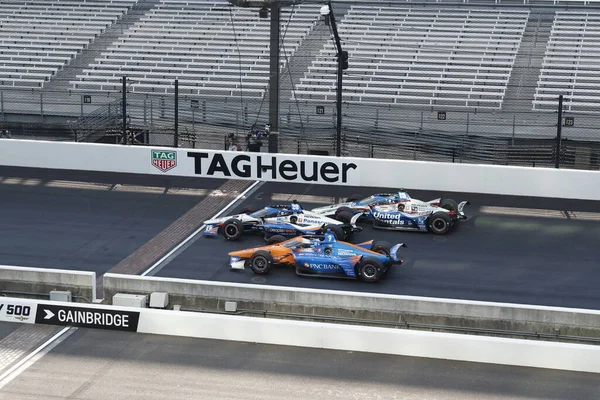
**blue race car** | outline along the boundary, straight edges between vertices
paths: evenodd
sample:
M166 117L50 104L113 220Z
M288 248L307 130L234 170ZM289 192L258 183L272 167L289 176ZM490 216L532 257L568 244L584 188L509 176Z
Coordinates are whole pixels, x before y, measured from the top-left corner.
M305 276L332 277L356 279L366 282L376 282L384 276L392 265L401 265L403 261L399 253L399 249L407 246L401 242L393 246L386 242L376 242L372 240L357 244L353 244L337 240L331 232L326 232L322 238L300 236L281 241L275 244L234 251L228 254L230 258L229 265L233 270L242 270L248 267L256 274L261 275L268 274L274 265L285 265L294 267L297 274Z
M220 234L227 240L232 241L238 240L242 235L250 233L258 233L264 235L265 240L269 241L273 235L279 235L288 238L300 235L323 235L329 230L335 234L338 239L346 239L351 237L353 233L360 232L363 228L356 226L356 221L361 215L354 217L347 221L341 221L303 209L296 201L291 204L271 205L255 211L245 209L237 215L222 217L205 221L206 228L203 233L206 237L214 237Z

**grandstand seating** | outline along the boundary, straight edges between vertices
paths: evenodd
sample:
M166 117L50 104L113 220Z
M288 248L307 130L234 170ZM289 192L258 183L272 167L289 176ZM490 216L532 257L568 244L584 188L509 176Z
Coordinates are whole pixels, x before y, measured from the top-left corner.
M94 38L126 13L129 8L135 4L138 0L49 0L34 2L3 0L0 3L0 87L39 88L92 42Z
M196 2L173 0L161 0L158 5L141 18L139 22L127 31L80 74L71 82L73 90L119 90L122 76L127 76L130 90L134 92L159 93L172 93L174 89L174 79L178 79L180 93L225 96L243 94L247 97L262 97L268 86L269 76L269 18L260 18L256 9L232 7L224 0ZM319 5L302 5L283 8L281 14L281 66L295 52L319 18Z
M555 112L557 108L557 99L561 93L564 97L564 109L569 111L590 112L597 113L600 106L600 71L598 67L600 63L600 13L592 12L558 11L555 15L550 37L546 49L533 103L533 110L547 110Z
M344 74L344 101L367 103L419 105L431 106L436 105L487 108L500 108L528 18L530 10L490 9L480 10L471 8L457 9L434 6L426 7L390 6L384 7L353 5L339 24L339 33L343 43L343 48L349 52L349 67ZM335 99L337 58L333 42L329 41L322 49L295 90L295 98L305 100Z

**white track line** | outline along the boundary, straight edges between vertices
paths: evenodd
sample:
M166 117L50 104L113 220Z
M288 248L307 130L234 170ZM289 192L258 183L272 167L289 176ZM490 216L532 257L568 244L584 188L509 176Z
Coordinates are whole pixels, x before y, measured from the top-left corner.
M163 263L179 251L197 236L197 235L207 226L203 225L200 227L189 236L181 242L174 248L145 271L140 276L146 276L152 273L156 269L162 266ZM258 184L265 183L261 181L254 181L252 185L239 195L211 218L212 219L219 217L222 213L228 209L238 201L245 196L251 191L255 189Z
M1 389L26 370L45 355L61 343L74 332L78 328L65 327L51 338L44 343L35 350L20 361L3 374L0 377L0 389Z

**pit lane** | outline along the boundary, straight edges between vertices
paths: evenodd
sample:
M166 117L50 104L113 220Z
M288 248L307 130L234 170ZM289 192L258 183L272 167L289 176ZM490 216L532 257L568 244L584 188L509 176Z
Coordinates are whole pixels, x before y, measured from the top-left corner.
M227 242L221 237L199 239L155 275L159 276L232 282L420 296L597 309L600 305L600 295L596 283L600 277L596 262L600 257L600 218L597 202L571 200L473 194L443 193L407 189L412 197L423 200L445 197L471 201L465 210L470 217L445 236L413 232L381 231L363 223L364 231L355 236L354 242L373 239L407 243L408 249L403 249L405 264L391 269L385 279L375 284L353 281L299 277L290 269L276 269L265 277L257 277L250 271L231 271L227 264L229 251L264 244L261 236L248 236L237 242ZM394 191L389 188L366 188L266 183L254 194L235 209L262 207L268 204L287 202L296 199L307 209L342 200L356 192L366 196L379 191Z

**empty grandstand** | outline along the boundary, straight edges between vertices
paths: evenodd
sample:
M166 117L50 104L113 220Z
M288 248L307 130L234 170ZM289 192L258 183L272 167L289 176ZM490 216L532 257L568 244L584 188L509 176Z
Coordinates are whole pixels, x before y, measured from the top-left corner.
M178 79L181 90L194 95L215 96L235 96L241 93L249 97L262 97L267 89L269 74L269 19L258 18L255 10L230 7L226 1L195 1L162 0L137 23L128 30L72 82L73 89L86 90L119 90L121 78L126 75L131 82L131 92L169 93L174 90L174 79ZM281 16L282 34L281 53L292 56L318 19L318 6L301 6L284 9ZM285 67L285 58L281 58L281 66Z
M536 110L556 110L555 98L562 93L566 98L565 109L575 112L590 112L597 113L600 105L600 71L598 67L600 63L600 12L592 12L558 11L555 17L543 62L533 103Z
M600 3L585 1L549 0L414 0L392 1L366 0L332 0L343 48L349 52L349 68L344 71L342 106L343 155L367 157L389 157L462 162L552 166L559 156L567 167L599 168L600 136L597 132L600 75L594 69L599 57ZM5 0L0 2L0 127L10 127L13 137L59 138L66 140L124 142L122 130L144 133L144 144L173 145L176 130L180 136L179 146L226 148L225 136L232 132L242 136L254 123L267 124L270 93L270 19L255 8L236 7L226 0ZM321 1L306 0L282 8L280 22L280 93L278 126L281 151L320 154L335 153L336 61L331 29L320 16ZM557 147L557 97L564 95L563 142ZM180 84L178 102L173 95L175 80ZM121 78L127 77L126 93L122 93Z
M66 1L62 0L28 1L3 0L0 5L0 87L39 88L80 53L109 26L122 17L137 0L80 0Z
M347 101L431 106L466 106L482 108L500 108L529 14L529 10L460 9L441 6L415 7L353 5L339 26L340 36L344 38L344 46L352 60L344 86ZM299 99L321 100L335 98L336 53L332 44L328 42L321 51L298 86L296 93Z

